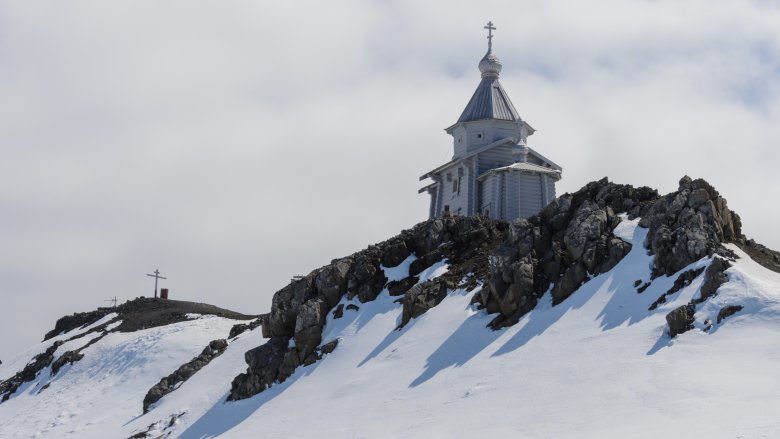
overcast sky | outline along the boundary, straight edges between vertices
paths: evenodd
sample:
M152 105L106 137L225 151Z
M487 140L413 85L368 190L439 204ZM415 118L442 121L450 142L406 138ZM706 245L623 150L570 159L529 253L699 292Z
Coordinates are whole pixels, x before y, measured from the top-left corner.
M703 177L716 186L742 218L746 234L773 248L780 248L778 191L780 156L780 7L779 1L609 1L528 0L456 2L386 1L186 1L0 2L0 298L0 360L41 339L59 316L100 306L113 295L121 301L152 293L153 280L144 275L159 267L173 298L206 302L248 313L268 312L272 294L296 276L389 237L427 217L428 196L417 194L419 176L451 158L452 145L443 129L455 122L480 80L477 64L487 48L483 25L490 19L496 24L494 48L504 65L501 80L522 117L538 130L528 144L563 167L559 195L607 175L612 181L674 191L681 176Z

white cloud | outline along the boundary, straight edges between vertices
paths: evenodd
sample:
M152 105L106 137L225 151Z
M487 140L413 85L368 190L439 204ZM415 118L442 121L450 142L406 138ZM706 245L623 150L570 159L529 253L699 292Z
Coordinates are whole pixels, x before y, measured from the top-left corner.
M780 12L777 2L721 1L608 1L362 2L344 0L331 2L0 2L0 238L0 290L9 312L0 322L0 331L17 335L0 343L0 360L44 334L61 314L94 308L111 295L124 299L151 293L152 283L143 275L159 266L175 298L209 302L250 313L268 311L271 295L291 278L394 234L427 216L427 198L416 194L418 176L450 157L450 141L442 130L456 119L479 81L476 65L485 50L483 23L490 19L497 23L495 49L505 65L501 80L522 115L538 130L529 143L565 168L559 191L572 191L600 177L671 192L682 174L709 179L743 218L747 235L780 249L774 224L780 209L773 200L779 156Z

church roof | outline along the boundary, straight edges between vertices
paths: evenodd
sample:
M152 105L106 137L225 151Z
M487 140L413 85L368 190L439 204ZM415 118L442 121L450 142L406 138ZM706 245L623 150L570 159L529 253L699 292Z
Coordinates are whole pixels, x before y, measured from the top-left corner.
M458 120L458 123L486 119L496 119L514 121L521 119L499 80L499 75L503 65L490 47L488 51L480 61L478 66L481 73L482 79L471 99Z
M457 122L465 122L486 119L496 119L514 121L520 120L520 116L499 81L497 76L492 76L488 77L483 77L475 92Z
M493 173L511 171L521 171L539 173L549 174L556 180L560 179L561 170L558 170L545 167L526 162L518 162L507 166L491 169L478 177L479 180L483 179Z

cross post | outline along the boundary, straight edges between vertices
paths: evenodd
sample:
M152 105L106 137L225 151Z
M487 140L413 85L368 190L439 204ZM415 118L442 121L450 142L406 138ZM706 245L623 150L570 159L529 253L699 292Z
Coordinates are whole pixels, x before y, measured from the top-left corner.
M161 274L157 268L153 273L155 274L147 274L147 276L156 278L155 279L154 295L154 299L158 297L157 293L158 279L162 279L164 280L168 278L159 275Z
M492 37L493 39L492 31L497 29L493 25L492 21L489 21L485 27L483 28L488 30L488 34L487 38L489 43L489 51L492 51Z

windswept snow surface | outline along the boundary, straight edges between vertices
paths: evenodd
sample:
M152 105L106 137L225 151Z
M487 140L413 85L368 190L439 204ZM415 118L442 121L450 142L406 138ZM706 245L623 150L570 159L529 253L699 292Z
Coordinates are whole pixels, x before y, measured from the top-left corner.
M0 437L49 437L98 438L127 437L125 425L142 414L142 401L147 391L162 378L198 354L213 339L226 338L230 329L237 321L214 316L205 316L198 319L130 333L113 332L83 351L84 358L72 365L66 365L53 378L49 367L41 371L35 380L22 386L10 399L0 405ZM68 343L72 349L85 345L90 339L86 337ZM65 351L57 350L58 355Z
M728 273L734 281L721 287L720 294L701 308L708 316L725 304L744 304L746 308L705 333L695 329L671 341L666 334L665 314L697 296L702 276L651 312L646 308L672 285L675 277L656 278L644 293L638 294L632 284L638 279L649 281L651 258L641 246L647 231L637 227L637 221L623 221L617 233L634 244L631 252L612 272L593 278L562 304L552 307L549 295L514 327L494 332L485 327L492 317L468 305L473 292L454 291L439 305L397 332L402 307L386 294L337 320L328 319L323 341L340 338L338 349L314 365L298 369L291 378L248 400L226 403L216 400L202 416L203 409L193 409L176 428L182 438L224 437L239 438L335 437L354 438L411 437L431 438L484 437L560 438L565 437L655 438L664 435L723 438L775 436L780 432L780 372L780 323L777 319L780 277L754 264L744 255ZM174 393L165 401L174 409L174 400L188 398ZM702 260L687 269L707 265L711 260Z
M624 221L615 232L633 244L633 250L611 271L590 280L562 304L553 307L549 294L513 327L495 332L485 328L492 317L468 304L474 292L455 290L440 304L398 331L402 307L386 292L335 320L329 315L322 342L339 339L336 350L311 366L299 368L288 380L244 401L225 402L233 377L245 370L244 352L263 343L259 329L239 335L220 356L141 416L141 399L150 386L201 350L207 341L227 333L232 320L204 318L131 334L112 334L86 350L87 357L57 378L51 387L36 397L29 391L0 406L0 437L31 436L48 432L50 437L127 437L140 431L185 438L319 438L431 438L490 437L535 438L654 438L662 436L724 438L780 437L780 275L763 269L734 247L741 258L727 271L730 281L697 309L695 328L671 340L666 334L666 313L698 296L703 275L651 312L647 307L670 288L677 276L657 278L642 295L632 286L636 280L649 281L651 259L642 245L646 232L633 221ZM745 308L704 333L705 320L715 321L720 308L740 304ZM411 259L396 268L383 268L389 277L397 278L407 272ZM447 264L432 268L425 276L442 275ZM703 259L686 268L705 267L712 259Z
M16 373L22 370L27 363L35 356L45 351L57 341L63 341L77 335L85 333L96 327L108 322L118 317L118 313L110 313L93 323L92 324L63 333L37 344L26 350L18 354L10 360L0 365L0 381L8 379ZM2 408L0 405L0 420L3 415ZM56 351L63 354L65 351L60 348Z

